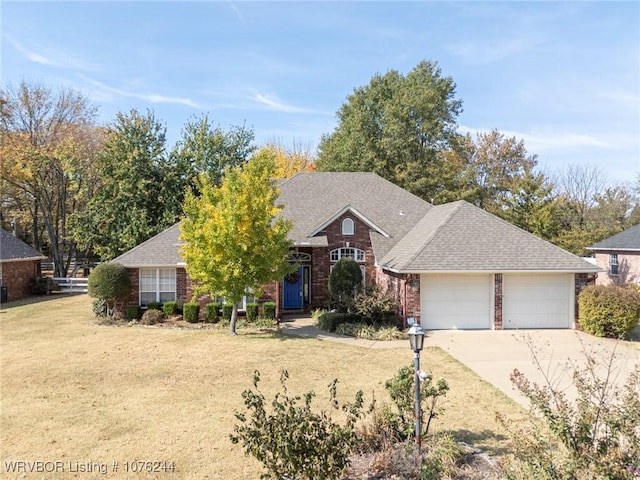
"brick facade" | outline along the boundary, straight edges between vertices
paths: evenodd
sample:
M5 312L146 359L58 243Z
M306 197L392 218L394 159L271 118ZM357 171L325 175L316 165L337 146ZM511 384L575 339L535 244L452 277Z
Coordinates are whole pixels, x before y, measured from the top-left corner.
M502 274L496 273L498 274L494 274L494 330L503 330L503 283Z
M0 268L2 273L1 284L7 287L8 301L16 300L31 295L31 283L40 273L40 260L27 260L25 261L14 261L2 263Z
M640 252L618 251L612 250L605 252L596 252L596 266L606 271L597 273L596 282L597 285L607 285L614 284L621 285L630 283L634 283L640 285ZM610 264L611 254L616 254L618 263L618 274L613 276L610 272Z

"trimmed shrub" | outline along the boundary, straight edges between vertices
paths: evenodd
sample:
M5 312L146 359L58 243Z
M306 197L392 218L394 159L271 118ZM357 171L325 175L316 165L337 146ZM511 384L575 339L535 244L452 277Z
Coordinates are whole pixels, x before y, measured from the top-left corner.
M184 320L190 323L197 323L199 320L199 313L200 305L196 302L188 302L183 305L183 316Z
M246 317L248 322L254 322L257 320L258 316L258 304L256 303L248 303L246 306Z
M178 309L177 302L175 301L168 301L163 304L162 309L163 312L167 317L178 314Z
M150 310L155 310L162 311L162 303L158 302L149 302L147 305L147 309Z
M132 287L130 278L127 269L121 264L114 262L108 262L98 265L91 273L88 280L88 295L94 298L105 300L106 304L106 312L108 316L112 317L114 313L116 303L129 295Z
M222 316L223 320L228 321L232 320L231 319L232 314L233 306L232 304L224 304L222 307Z
M321 315L318 319L318 328L328 332L335 332L339 325L346 323L363 323L363 318L361 315L353 313L333 312L329 312Z
M211 302L205 305L205 321L209 323L217 323L220 318L219 313L221 304L217 302Z
M598 337L627 338L638 324L640 317L640 291L634 288L611 285L604 286L598 285L592 285L584 289L579 296L579 318L580 324L585 331Z
M355 296L362 288L362 273L358 264L351 258L341 258L334 266L329 277L329 290L331 297L333 303L339 311L351 311L354 301Z
M276 303L274 302L265 302L263 305L263 316L267 319L269 319L274 320L276 316L275 314L276 310Z
M148 309L142 316L141 323L144 325L153 325L157 323L161 323L164 319L164 314L160 310L152 309Z
M131 305L126 308L125 317L126 319L131 320L137 320L141 318L141 307L137 305Z

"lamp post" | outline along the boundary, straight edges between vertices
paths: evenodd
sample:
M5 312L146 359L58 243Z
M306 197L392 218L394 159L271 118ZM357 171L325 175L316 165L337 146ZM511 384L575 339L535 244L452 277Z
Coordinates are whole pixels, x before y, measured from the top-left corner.
M410 346L414 354L414 371L415 395L414 399L415 403L415 438L419 455L421 452L421 429L422 417L420 395L420 380L419 376L420 364L420 351L423 349L425 333L423 329L418 325L413 325L408 332Z

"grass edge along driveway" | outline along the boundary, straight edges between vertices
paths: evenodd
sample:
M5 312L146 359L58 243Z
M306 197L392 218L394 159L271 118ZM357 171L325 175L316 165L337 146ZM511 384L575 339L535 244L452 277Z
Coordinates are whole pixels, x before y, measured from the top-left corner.
M111 327L94 325L90 298L83 296L52 297L46 301L4 308L0 312L0 471L3 478L43 478L8 474L6 461L58 462L65 470L47 473L46 478L106 478L172 478L229 479L258 478L262 466L228 441L235 422L233 412L242 406L240 393L251 386L253 370L261 371L261 388L270 399L278 388L279 371L286 368L290 373L289 390L299 395L311 389L317 393L316 406L328 409L327 385L337 377L339 399L351 401L357 390L363 389L366 400L389 401L383 385L402 366L413 362L410 348L366 349L312 339L303 339L241 329L239 337L228 336L224 330L177 330L143 327ZM422 354L422 367L449 382L451 389L444 404L444 413L434 421L434 429L452 430L457 437L495 456L506 451L508 438L494 418L496 411L517 417L524 411L507 397L438 348L428 348ZM172 466L170 471L133 472L136 461ZM107 475L99 470L106 466Z

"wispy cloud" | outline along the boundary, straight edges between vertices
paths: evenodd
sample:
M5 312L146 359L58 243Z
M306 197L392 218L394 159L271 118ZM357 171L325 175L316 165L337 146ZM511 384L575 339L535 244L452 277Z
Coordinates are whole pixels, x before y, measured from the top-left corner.
M4 33L3 38L17 51L30 61L38 64L62 68L70 68L87 71L93 71L98 70L97 66L91 62L85 61L73 55L48 47L36 43L30 42L28 46L12 37L11 35Z
M582 133L564 132L543 132L539 131L527 132L520 132L505 130L500 130L507 138L514 137L518 140L523 140L528 152L533 153L551 152L565 149L588 148L597 148L612 149L616 147L613 144L602 137ZM462 133L487 133L492 130L483 128L475 128L464 126L460 126L458 130Z
M101 82L85 76L82 76L86 81L104 91L121 97L134 98L156 104L160 103L171 104L176 104L183 105L198 109L204 109L204 107L191 99L186 97L179 97L169 96L153 93L144 93L129 91L112 87Z
M448 45L446 49L452 54L462 58L466 63L475 64L487 64L492 63L506 59L510 57L531 51L543 43L543 40L533 37L516 36L509 38L503 38L493 41L484 41L480 40L459 42Z
M254 100L261 104L266 106L270 109L275 111L289 113L315 113L308 109L287 104L282 101L275 95L270 94L264 95L260 93L256 93L253 97Z

